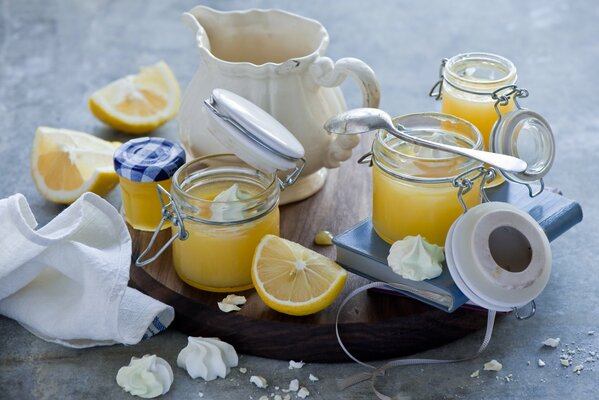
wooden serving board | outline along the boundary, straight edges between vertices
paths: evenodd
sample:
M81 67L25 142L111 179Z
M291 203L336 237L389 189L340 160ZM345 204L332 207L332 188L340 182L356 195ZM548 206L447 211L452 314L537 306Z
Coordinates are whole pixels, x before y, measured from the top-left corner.
M222 313L216 305L226 294L201 291L185 284L177 276L172 265L171 253L169 249L158 260L142 269L131 265L129 285L174 307L176 314L173 326L184 333L193 336L215 336L233 345L239 352L265 357L286 360L294 359L310 362L341 362L349 360L337 342L334 326L336 314L340 303L350 291L366 283L365 279L350 274L343 292L330 307L314 315L302 317L288 316L269 309L253 290L239 293L247 297L248 301L239 312ZM359 294L346 306L340 320L340 333L347 348L357 357L364 360L384 359L412 354L448 343L484 327L486 322L486 312L462 309L450 314L410 299L373 292ZM333 246L315 246L312 241L318 231L325 229L338 234L371 214L371 180L369 167L355 163L357 158L368 150L371 139L364 138L360 147L355 151L352 160L346 161L340 169L331 170L324 188L318 194L304 201L281 207L281 236L311 248L334 259L335 251ZM151 234L130 229L133 241L133 262L149 242ZM170 236L170 229L159 234L157 246L161 246Z

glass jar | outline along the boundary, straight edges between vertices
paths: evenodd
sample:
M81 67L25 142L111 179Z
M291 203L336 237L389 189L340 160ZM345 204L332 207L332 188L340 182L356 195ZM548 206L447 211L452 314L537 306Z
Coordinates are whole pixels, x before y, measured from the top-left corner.
M252 167L231 153L204 157L188 163L178 170L173 179L171 194L173 200L185 217L185 228L188 234L187 240L174 240L172 253L174 266L179 277L188 284L200 289L219 292L233 292L252 288L251 265L255 249L262 238L267 234L279 235L279 186L276 174L266 174ZM215 197L234 185L239 185L235 200L215 201ZM173 234L177 233L178 227L173 227Z
M372 147L373 179L373 226L378 235L389 244L408 236L422 235L428 242L443 246L450 226L464 212L458 196L460 188L453 183L466 177L473 185L460 196L468 208L480 204L480 182L470 178L483 172L482 163L476 160L408 143L383 130L379 130L376 134ZM410 135L433 141L481 150L483 147L482 136L476 127L470 123L454 116L440 113L417 113L392 119L394 123L403 127Z
M161 210L162 206L157 195L157 188L158 184L169 192L171 185L171 179L176 170L185 163L185 152L181 146L166 139L155 137L141 137L129 141L118 147L114 154L114 166L120 182L123 212L125 219L129 225L138 230L147 231L154 231L161 221ZM169 228L170 224L161 224L162 229Z
M172 244L173 262L177 273L183 281L196 288L217 292L233 292L252 288L251 267L255 249L266 234L279 235L279 212L278 208L280 191L295 183L305 166L304 148L290 132L270 115L246 99L224 89L214 89L210 98L204 100L204 111L222 128L215 137L235 153L206 156L187 163L176 172L173 178L171 193L159 186L162 220L145 250L140 254L135 263L140 268L154 261ZM152 249L162 225L168 221L172 223L173 235L153 256L146 256ZM289 171L280 179L277 172Z
M482 135L485 145L485 149L490 149L490 136L494 125L498 118L497 112L495 108L496 100L492 94L502 88L517 84L517 71L515 66L510 60L498 55L487 53L464 53L452 57L443 63L441 68L441 86L442 112L467 120L476 126ZM506 113L514 109L513 97L506 105L498 105L500 113Z

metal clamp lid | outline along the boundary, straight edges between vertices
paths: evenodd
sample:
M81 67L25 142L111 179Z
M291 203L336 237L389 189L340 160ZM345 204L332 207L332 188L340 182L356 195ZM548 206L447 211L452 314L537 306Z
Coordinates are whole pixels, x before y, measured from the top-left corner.
M211 97L204 101L204 108L215 123L218 131L210 130L217 140L245 162L266 173L272 173L279 171L294 170L280 183L283 188L294 183L300 174L305 164L304 155L304 148L291 132L272 116L252 102L232 92L218 88L213 90Z

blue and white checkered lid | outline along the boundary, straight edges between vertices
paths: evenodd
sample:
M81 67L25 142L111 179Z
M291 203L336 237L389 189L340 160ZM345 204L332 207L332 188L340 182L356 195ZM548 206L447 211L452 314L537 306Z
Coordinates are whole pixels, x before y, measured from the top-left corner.
M153 182L165 180L171 178L174 174L185 162L185 150L178 144L163 138L153 137L142 137L128 141L117 148L114 154L114 165L116 173L120 176L135 182Z

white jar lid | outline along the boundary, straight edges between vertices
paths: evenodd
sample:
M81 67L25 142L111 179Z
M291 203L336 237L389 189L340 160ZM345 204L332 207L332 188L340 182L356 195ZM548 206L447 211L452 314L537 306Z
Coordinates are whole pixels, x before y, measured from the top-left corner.
M473 302L485 308L497 311L507 311L524 306L538 297L547 284L550 276L552 259L549 242L543 230L533 218L525 212L509 204L500 202L490 202L475 206L454 222L448 234L445 245L446 262L451 275L459 289Z
M502 172L508 179L524 184L536 181L544 177L551 169L555 156L555 145L554 136L550 126L543 116L533 111L522 109L518 109L504 114L500 121L494 126L490 140L490 148L492 152L505 154L519 158L527 162L528 166L526 170L520 173Z
M252 102L230 91L218 88L213 90L211 97L203 102L209 116L222 128L220 132L214 134L217 140L245 162L263 172L272 173L297 168L298 163L304 156L304 148L291 132L272 116Z

